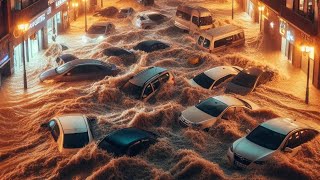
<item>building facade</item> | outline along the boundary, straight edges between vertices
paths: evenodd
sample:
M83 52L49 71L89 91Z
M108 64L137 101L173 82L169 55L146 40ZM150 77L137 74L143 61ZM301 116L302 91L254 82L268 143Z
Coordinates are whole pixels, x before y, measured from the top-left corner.
M263 32L272 42L272 48L281 52L294 67L301 68L306 74L308 70L308 54L310 58L310 66L309 70L310 76L310 80L316 88L320 89L320 13L319 15L320 7L319 0L241 0L243 10L247 12L251 16L255 22L259 22ZM310 54L301 52L301 46L308 46L312 47Z

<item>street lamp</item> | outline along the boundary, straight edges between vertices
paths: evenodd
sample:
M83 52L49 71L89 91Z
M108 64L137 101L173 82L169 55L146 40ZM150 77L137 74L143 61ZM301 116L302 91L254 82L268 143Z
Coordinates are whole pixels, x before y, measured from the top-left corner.
M232 21L234 18L234 0L232 0Z
M262 14L265 8L264 6L259 6L258 9L260 13L260 33L262 30Z
M87 32L87 0L83 0L84 2L85 8L84 6L85 10L85 32Z
M22 53L23 69L23 77L24 85L24 89L27 89L27 79L26 70L25 55L25 49L24 45L25 41L24 35L25 37L25 33L29 28L29 24L19 24L18 27L19 31L23 32L22 33Z
M301 49L302 53L307 55L308 57L308 61L307 76L306 92L305 103L308 104L309 104L309 84L310 68L310 54L313 49L313 47L307 46L303 46L305 45L301 46Z

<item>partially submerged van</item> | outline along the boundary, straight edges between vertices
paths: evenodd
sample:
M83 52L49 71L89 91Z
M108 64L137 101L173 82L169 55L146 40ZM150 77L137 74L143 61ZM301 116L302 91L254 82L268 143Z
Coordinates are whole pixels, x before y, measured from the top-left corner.
M176 12L175 19L175 26L179 28L193 33L201 30L205 30L209 29L213 27L213 19L211 14L209 10L205 8L197 6L185 5L179 5Z
M243 29L234 25L227 25L225 26L217 27L209 30L203 31L202 30L198 36L197 35L196 41L197 47L205 51L210 52L214 52L225 49L224 48L237 46L244 45L245 41L245 35Z

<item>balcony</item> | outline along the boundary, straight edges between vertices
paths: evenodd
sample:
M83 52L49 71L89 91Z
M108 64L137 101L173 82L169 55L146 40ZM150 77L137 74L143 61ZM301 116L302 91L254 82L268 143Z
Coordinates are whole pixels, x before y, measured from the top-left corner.
M26 22L30 21L33 17L37 16L37 15L45 10L49 7L48 2L47 0L39 0L33 4L21 10L14 10L13 17L15 25L21 22Z
M310 35L317 35L317 24L313 22L305 17L297 13L292 10L285 7L282 7L281 12L281 16L289 22L297 27L301 30Z
M260 2L261 2L268 6L275 11L279 13L280 13L281 7L281 5L282 1L276 0L260 0Z

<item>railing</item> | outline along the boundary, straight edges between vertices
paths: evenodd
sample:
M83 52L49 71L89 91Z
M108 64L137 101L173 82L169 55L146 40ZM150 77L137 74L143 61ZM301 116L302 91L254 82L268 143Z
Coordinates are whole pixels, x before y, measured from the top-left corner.
M48 0L39 0L37 1L33 1L33 4L32 4L25 8L21 10L14 10L14 22L17 24L22 22L26 22L30 20L37 15L45 10L49 7L48 4Z
M281 10L281 16L292 24L293 24L299 28L301 30L307 33L308 34L313 35L317 35L317 24L308 19L308 18L297 13L292 10L285 7L282 7Z

